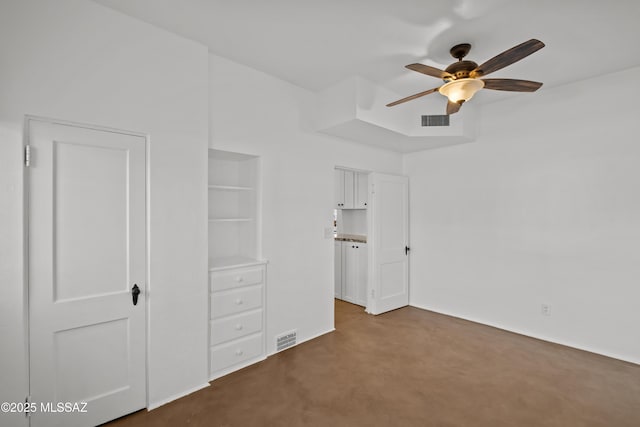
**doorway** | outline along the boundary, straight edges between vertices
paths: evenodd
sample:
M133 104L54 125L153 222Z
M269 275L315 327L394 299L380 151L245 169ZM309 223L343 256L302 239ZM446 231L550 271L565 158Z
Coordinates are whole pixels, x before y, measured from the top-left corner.
M369 203L368 172L349 168L336 167L334 171L334 195L335 199L334 206L334 298L364 307L367 307L368 265L369 256L367 243L368 227L367 210Z
M408 178L404 176L367 172L346 168L336 167L334 176L335 190L334 214L335 222L334 247L334 298L364 307L366 312L372 314L379 314L409 305L409 253Z
M96 425L146 407L146 381L147 240L146 149L147 140L144 135L51 120L28 117L26 124L26 200L29 336L29 385L31 400L37 408L30 416L31 426L59 426ZM61 406L72 410L54 411Z

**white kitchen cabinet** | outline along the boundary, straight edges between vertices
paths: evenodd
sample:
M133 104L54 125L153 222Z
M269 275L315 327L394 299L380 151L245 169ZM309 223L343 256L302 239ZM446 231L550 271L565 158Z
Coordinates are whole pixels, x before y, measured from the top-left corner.
M357 301L358 305L367 306L368 273L368 249L366 243L359 243L356 245L357 253L357 276L356 274Z
M334 241L334 294L335 298L342 299L343 272L343 241Z
M334 192L336 199L335 206L339 209L350 209L354 207L354 198L355 192L354 172L349 170L335 169L334 173L335 177L335 188Z
M335 175L334 181L335 185L334 193L336 198L335 205L337 209L366 209L368 196L368 175L366 173L343 169L335 169L334 175Z
M336 263L335 266L335 288L336 298L341 299L359 305L366 306L368 256L366 243L343 241L336 241L335 250Z
M210 333L209 340L210 380L217 378L257 362L266 358L265 343L265 331L266 311L265 307L266 263L262 262L257 262L243 267L224 267L212 269L210 273L209 297L210 303L209 329Z
M344 300L352 303L364 306L366 305L367 269L367 247L365 243L353 242L343 242L344 262L344 272L343 295Z
M338 169L334 169L334 187L335 207L341 210L345 202L344 183L344 170Z
M368 174L360 172L356 172L358 173L354 173L354 203L353 207L356 209L366 209L368 201Z

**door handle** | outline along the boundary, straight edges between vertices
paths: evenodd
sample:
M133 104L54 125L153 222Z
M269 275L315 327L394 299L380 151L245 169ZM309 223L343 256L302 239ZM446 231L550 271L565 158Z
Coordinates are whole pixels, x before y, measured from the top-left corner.
M405 255L408 255L409 250L410 252L410 247L406 246L405 247Z
M141 292L137 284L134 284L134 285L131 292L132 296L133 304L134 306L137 305L138 299L138 297Z

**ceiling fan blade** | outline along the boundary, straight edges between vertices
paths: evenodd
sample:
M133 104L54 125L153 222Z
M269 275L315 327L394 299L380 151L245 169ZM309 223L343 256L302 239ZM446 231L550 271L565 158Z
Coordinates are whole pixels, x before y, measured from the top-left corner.
M483 63L471 72L471 77L480 77L496 71L514 63L530 55L545 46L544 43L536 39L531 39L503 52Z
M418 63L411 64L407 65L406 64L406 68L424 74L434 77L442 79L449 78L453 76L449 73L440 69L426 65Z
M432 93L438 91L439 88L435 88L415 94L401 99L393 102L386 105L388 107L390 107L418 98Z
M525 80L511 79L482 79L484 82L484 88L487 89L507 91L524 92L533 92L540 88L544 84L539 82Z
M460 110L463 101L458 103L454 102L448 101L446 109L446 114L450 115L456 113Z

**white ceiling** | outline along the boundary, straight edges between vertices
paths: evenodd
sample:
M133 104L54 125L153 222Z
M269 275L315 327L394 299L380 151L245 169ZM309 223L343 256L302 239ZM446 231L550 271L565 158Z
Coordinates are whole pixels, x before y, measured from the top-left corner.
M543 82L548 86L560 85L575 79L582 79L640 65L640 0L288 0L94 0L99 3L207 45L210 51L313 91L321 90L351 76L362 76L404 96L440 85L439 80L404 69L404 65L418 61L443 68L455 60L448 55L449 48L456 43L469 42L474 46L467 58L480 63L517 44L531 38L538 38L548 46L518 63L497 72L491 76L529 79ZM489 101L504 94L486 90L478 94L476 103Z
M440 80L405 69L406 64L420 62L443 69L456 60L449 55L450 47L459 43L472 43L472 48L467 58L480 64L494 56L528 39L537 38L545 43L546 47L521 61L496 72L490 76L541 81L544 89L633 67L640 66L640 0L93 0L101 4L208 46L211 52L315 92L319 92L349 78L362 77L396 94L387 102L442 85ZM362 143L408 152L443 145L445 140L437 136L419 138L397 134L392 135L382 127L359 123L352 123L326 132ZM445 104L439 96L427 96L394 108L406 114L443 114ZM473 103L477 106L514 96L536 96L484 89L474 96ZM459 114L468 116L469 106Z

